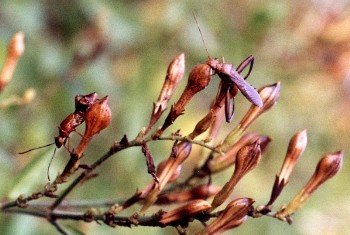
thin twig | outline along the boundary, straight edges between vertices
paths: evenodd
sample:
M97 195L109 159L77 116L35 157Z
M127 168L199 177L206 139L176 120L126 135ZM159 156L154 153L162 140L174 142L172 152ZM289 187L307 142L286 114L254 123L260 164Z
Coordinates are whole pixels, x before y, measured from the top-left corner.
M50 222L57 230L59 232L64 235L68 235L68 233L54 220L50 221Z
M87 176L107 159L116 153L124 149L128 148L142 145L144 143L154 141L151 137L146 138L137 138L131 141L122 144L118 143L114 144L107 153L106 153L91 165L89 169L87 169L76 178L55 201L50 208L53 210L59 206L67 195ZM187 137L184 137L172 135L171 136L161 137L157 140L171 140L186 141L209 149L213 151L218 152L216 148L208 145L201 141L192 140ZM29 196L20 199L26 204L31 201L39 198L48 193L52 192L46 186L43 191L35 193ZM21 205L18 199L13 201L2 203L0 205L0 210L3 210Z

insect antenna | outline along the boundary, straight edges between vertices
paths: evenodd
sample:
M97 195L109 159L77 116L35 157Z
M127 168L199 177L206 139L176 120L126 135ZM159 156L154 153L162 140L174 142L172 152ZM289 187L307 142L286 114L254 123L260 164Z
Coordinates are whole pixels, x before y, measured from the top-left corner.
M196 23L198 29L201 36L201 39L206 51L207 55L208 55L208 59L211 59L211 57L209 53L205 42L204 39L201 29L199 26L199 24L197 20L197 18L194 11L192 11L193 16Z
M57 148L55 148L52 156L49 163L47 170L47 177L50 182L50 174L49 173L51 164L55 155Z
M22 152L17 153L19 154L24 154L32 151L35 150L47 147L52 145L56 143L54 142L52 143L38 147L33 148Z

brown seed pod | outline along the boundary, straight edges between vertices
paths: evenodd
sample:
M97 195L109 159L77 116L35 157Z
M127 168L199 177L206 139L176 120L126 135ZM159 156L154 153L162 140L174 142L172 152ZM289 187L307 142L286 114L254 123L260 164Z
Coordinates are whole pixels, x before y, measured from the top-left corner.
M108 95L100 100L96 101L86 113L85 116L85 124L86 126L85 131L83 137L75 151L74 155L78 156L78 158L82 157L82 155L90 141L93 136L97 134L104 129L110 124L111 120L111 112L110 108L108 104Z
M172 106L170 112L165 120L163 125L157 134L156 137L161 135L163 131L171 125L176 119L176 118L184 113L186 104L192 99L195 94L206 88L209 83L211 79L212 71L210 66L206 64L199 64L192 69L189 76L188 82L181 96L177 102Z

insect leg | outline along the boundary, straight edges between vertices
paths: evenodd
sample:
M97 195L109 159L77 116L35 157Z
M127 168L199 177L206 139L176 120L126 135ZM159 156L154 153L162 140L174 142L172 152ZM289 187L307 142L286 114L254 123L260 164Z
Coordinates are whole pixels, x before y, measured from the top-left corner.
M244 80L249 76L253 68L254 61L254 57L251 55L249 56L242 62L241 63L237 68L236 70L239 74L240 73L249 65L250 66L247 74L244 78Z
M226 91L225 104L225 114L226 122L229 123L232 121L234 114L234 105L233 98L231 96L231 91L232 87L228 87Z

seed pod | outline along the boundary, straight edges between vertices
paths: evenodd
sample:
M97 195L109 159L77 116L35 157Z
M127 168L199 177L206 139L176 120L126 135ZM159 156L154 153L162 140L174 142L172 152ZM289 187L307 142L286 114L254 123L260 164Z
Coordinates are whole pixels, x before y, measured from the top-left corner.
M254 200L250 198L238 198L240 199L236 199L228 204L221 214L204 230L200 233L198 234L220 234L230 229L237 227L246 221L248 212L249 212L254 202Z
M111 120L111 111L109 106L107 102L108 102L108 95L100 100L96 101L86 113L85 116L85 125L86 123L85 131L84 135L77 148L76 149L75 154L80 158L91 140L92 137L97 134L104 129L110 124Z
M180 175L181 173L182 165L179 165L173 173L173 174L170 178L168 182L170 183L176 181ZM158 164L157 169L157 175L161 175L160 174L165 168L167 164L167 160L168 159L164 160Z
M224 155L220 155L214 158L208 163L208 167L211 173L214 173L219 172L231 166L235 163L236 156L238 151L245 146L251 144L260 136L256 133L248 133L243 136L233 145L231 147Z
M303 188L286 207L277 213L276 217L282 220L287 220L290 224L292 220L289 216L293 214L304 205L307 200L319 186L323 184L327 180L331 178L338 173L342 166L344 151L339 151L334 153L325 155L318 163L315 171L313 175L308 182Z
M197 199L202 199L204 200L216 194L216 193L222 188L214 185L203 184L189 189L184 189L160 194L156 202L156 204L162 204L177 203L186 202Z
M259 89L259 94L263 102L263 106L262 107L258 107L254 105L251 106L251 107L243 118L240 123L242 129L244 130L258 117L263 113L269 110L273 106L275 105L278 100L280 93L280 82L278 82L278 83L266 86L263 87Z
M236 185L242 177L257 166L260 160L261 156L261 151L259 142L259 138L255 142L250 145L242 147L237 154L235 165L235 169L230 179L224 186L220 192L214 197L212 204L212 210L213 210L222 204L229 197L233 190Z
M192 69L189 76L188 82L181 96L177 102L172 106L170 112L165 120L163 125L156 135L155 137L160 136L164 130L170 126L176 119L176 118L184 113L186 104L192 99L194 95L204 89L209 83L211 79L211 67L205 64L199 64Z
M289 143L288 149L281 169L279 174L276 177L273 187L270 199L266 206L268 206L272 205L274 201L275 201L282 191L285 185L288 183L289 177L294 168L295 165L305 149L307 144L307 136L306 129L305 129L300 132L296 133L292 138Z
M148 127L146 129L145 133L147 133L153 126L158 120L167 107L168 102L171 98L182 78L185 70L185 57L184 53L183 53L178 56L174 58L171 62L168 67L167 72L164 83L156 103L154 104L153 109Z
M168 224L173 224L179 221L184 219L193 217L197 215L202 212L207 211L211 207L209 203L207 201L203 200L195 200L185 205L163 214L159 222L165 225Z
M190 133L188 138L193 139L207 130L211 126L214 121L220 110L224 105L224 100L226 96L227 84L221 82L220 85L218 93L207 115L201 120L197 123L194 129L191 134Z

